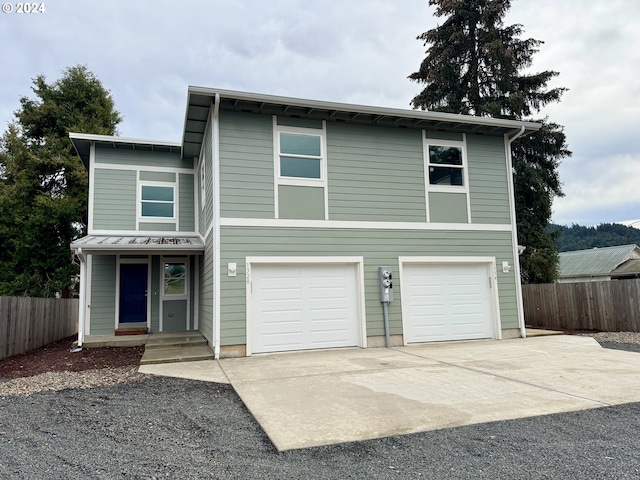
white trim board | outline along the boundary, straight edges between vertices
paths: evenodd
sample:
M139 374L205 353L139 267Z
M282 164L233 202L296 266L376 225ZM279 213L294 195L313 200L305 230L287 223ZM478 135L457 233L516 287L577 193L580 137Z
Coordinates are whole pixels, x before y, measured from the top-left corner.
M251 269L253 265L312 265L329 264L356 265L356 276L358 284L357 301L359 313L359 320L358 324L359 332L359 347L366 348L367 344L366 325L365 293L364 272L364 257L360 256L347 256L343 257L337 256L320 257L300 256L249 256L245 258L246 266L245 271L246 279L245 283L246 309L246 356L251 356L252 352L251 347L252 321L253 323L252 286Z
M429 230L452 231L489 231L512 232L512 224L478 224L454 223L397 222L365 221L318 220L274 219L246 218L225 218L220 218L220 225L224 227L231 227L304 228L345 229L368 229L391 230Z

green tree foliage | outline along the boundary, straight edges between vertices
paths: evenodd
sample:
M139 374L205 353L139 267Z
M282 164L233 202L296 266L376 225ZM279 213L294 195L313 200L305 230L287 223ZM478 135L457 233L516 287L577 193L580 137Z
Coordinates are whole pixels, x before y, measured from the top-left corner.
M604 223L597 226L588 227L575 224L570 227L558 225L550 225L548 229L557 236L557 245L561 252L614 246L632 244L640 245L640 229L619 224Z
M49 85L42 74L34 79L32 89L36 99L20 98L20 108L15 113L16 120L9 125L0 142L0 246L0 295L35 296L53 296L69 288L77 268L71 261L70 242L86 232L88 185L86 170L76 154L68 137L69 132L114 135L121 116L115 109L111 95L84 65L67 68L60 79Z
M523 29L521 25L504 26L503 19L511 5L510 0L429 0L429 4L436 7L435 16L445 18L442 24L418 36L428 49L418 71L408 76L412 80L425 85L424 89L410 101L413 107L437 111L507 119L528 120L549 103L559 101L565 89L546 87L559 72L551 71L524 73L532 64L533 56L543 42L533 39L520 39ZM557 276L558 257L554 234L545 228L549 223L553 198L563 195L557 169L562 158L570 155L562 127L543 118L536 120L544 125L539 132L521 137L512 144L516 206L519 242L527 247L521 258L522 280L527 283L541 283L553 281Z

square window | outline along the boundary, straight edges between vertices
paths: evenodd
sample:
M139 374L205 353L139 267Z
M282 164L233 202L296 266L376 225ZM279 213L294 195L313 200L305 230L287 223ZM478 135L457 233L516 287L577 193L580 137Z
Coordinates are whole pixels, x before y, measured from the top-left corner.
M428 145L428 174L429 184L433 186L443 186L464 187L464 172L463 149L461 146L446 145Z
M164 295L186 295L186 263L182 262L166 262L164 265Z
M174 186L141 185L141 217L174 218L174 209L175 205L174 196Z
M279 132L279 150L280 168L279 173L280 177L285 177L303 179L322 180L322 159L321 136L317 135Z

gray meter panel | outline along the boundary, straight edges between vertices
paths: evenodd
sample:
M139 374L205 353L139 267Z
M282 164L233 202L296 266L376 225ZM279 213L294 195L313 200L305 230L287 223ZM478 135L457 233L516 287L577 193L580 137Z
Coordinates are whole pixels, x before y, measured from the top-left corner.
M393 276L391 267L378 267L379 276L380 298L380 302L389 302L393 301Z

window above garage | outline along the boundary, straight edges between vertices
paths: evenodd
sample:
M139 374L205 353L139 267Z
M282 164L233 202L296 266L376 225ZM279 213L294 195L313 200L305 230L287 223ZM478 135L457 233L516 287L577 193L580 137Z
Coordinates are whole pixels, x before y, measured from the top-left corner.
M276 218L322 220L327 219L327 191L326 124L322 122L322 128L309 128L285 125L279 125L276 117L274 117L274 156L275 164Z

